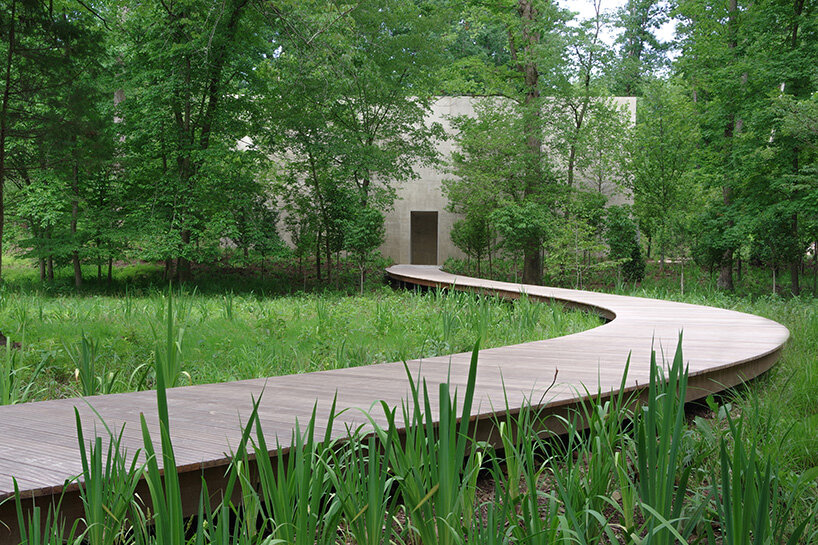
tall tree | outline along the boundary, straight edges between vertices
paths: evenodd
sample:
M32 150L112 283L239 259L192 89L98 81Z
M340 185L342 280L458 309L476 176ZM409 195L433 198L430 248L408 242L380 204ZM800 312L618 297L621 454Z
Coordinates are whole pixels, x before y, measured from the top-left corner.
M59 39L55 32L53 14L45 3L12 0L0 6L0 56L2 60L0 88L0 275L2 271L2 246L6 212L5 199L6 183L13 178L19 180L24 177L22 171L30 166L29 142L42 132L42 126L45 121L41 106L46 100L50 89L59 87L62 83L55 72L59 62Z
M496 119L487 111L482 111L483 121L472 125L464 124L461 131L465 138L457 170L466 183L476 183L489 173L473 175L482 168L475 146L479 140L491 139L490 135L478 135L485 126L500 123L509 131L513 125L517 132L508 136L520 139L520 143L507 142L504 150L495 150L502 155L519 148L519 154L511 164L496 173L497 182L505 187L511 179L517 187L504 194L507 204L521 207L516 211L531 210L534 204L552 214L557 196L556 182L544 142L543 96L553 96L555 89L564 86L565 37L562 31L569 15L552 2L540 0L519 0L514 3L491 5L477 2L469 4L467 23L496 31L491 35L496 38L498 25L504 26L505 42L501 47L496 40L484 44L497 51L482 56L491 60L487 67L492 77L483 81L483 89L494 94L500 94L517 104L501 106L503 119ZM523 282L536 284L542 282L542 233L540 229L528 230L520 228L528 234L521 243L523 252ZM468 193L458 190L453 183L448 190L451 195ZM481 57L472 51L469 60L476 61ZM465 132L475 131L473 143ZM515 171L504 180L502 172ZM470 205L454 202L454 208ZM491 157L496 154L484 149Z
M796 100L805 100L818 90L818 83L815 79L815 66L818 61L818 24L816 20L818 2L807 0L791 0L782 2L771 2L771 6L763 12L761 19L769 24L762 25L763 32L760 37L770 49L769 53L772 66L780 83L780 93ZM786 166L781 173L786 185L783 189L787 199L778 206L779 212L785 213L789 223L790 238L795 251L790 253L789 266L792 292L797 296L800 292L800 270L805 244L803 238L802 222L810 220L815 212L815 207L804 207L814 187L815 174L804 168L810 164L810 150L805 148L803 139L799 138L797 132L785 131L778 135L773 135L770 142Z
M254 133L251 126L256 99L256 66L270 46L264 39L272 32L260 24L248 0L232 0L216 3L203 3L191 0L154 1L139 4L123 3L119 8L123 32L123 68L121 81L125 99L118 105L126 155L124 166L138 221L153 237L145 241L152 249L148 255L175 260L177 276L183 281L191 276L191 260L197 256L197 240L210 229L208 223L213 211L219 208L224 184L240 184L248 177L241 171L253 149L238 149L237 140Z
M316 232L316 265L320 274L321 245L329 273L331 254L345 247L343 226L360 217L371 217L366 208L382 211L392 207L398 183L409 183L418 177L418 167L436 164L438 159L434 143L442 134L441 126L424 121L430 106L433 81L430 77L441 54L433 39L436 32L436 15L424 12L416 3L391 0L380 0L348 6L331 2L283 14L284 32L277 38L279 48L261 70L270 84L264 101L267 124L279 127L280 133L272 133L261 142L282 161L288 174L279 186L292 209L306 212L303 206L294 206L296 201L311 205ZM295 194L309 195L305 199Z
M618 9L614 18L614 24L620 31L616 41L618 48L617 58L606 67L611 74L611 91L616 95L641 96L643 84L668 63L667 56L668 44L661 41L657 36L658 29L668 21L668 13L670 6L662 0L628 0L625 5Z
M511 53L511 59L518 71L522 73L524 82L522 103L523 131L527 148L524 177L521 181L523 198L530 198L539 193L543 182L542 161L542 109L539 68L537 62L537 55L542 35L540 7L532 0L518 0L517 10L519 21L519 39L514 31L509 33L509 46ZM542 240L535 236L525 244L523 278L524 283L540 284L542 280Z
M694 213L690 205L695 203L694 195L697 191L693 174L693 162L699 137L692 103L678 84L671 81L656 80L645 86L645 96L640 102L637 112L637 123L629 148L629 169L633 192L634 206L642 232L647 235L649 251L652 242L656 242L663 265L670 243L675 237L674 229L683 223L679 219Z
M743 144L744 120L752 105L748 84L758 85L758 81L748 76L753 65L746 52L752 41L748 29L753 12L738 4L738 0L732 0L713 6L702 0L685 0L679 3L682 55L676 66L691 85L693 98L700 115L704 153L701 157L709 184L720 189L720 203L713 203L712 211L713 221L720 222L721 227L713 232L720 235L710 239L719 254L718 264L719 268L718 287L724 290L733 290L733 273L734 255L742 240L739 209L735 201L745 148Z
M72 2L49 3L31 2L13 2L4 21L7 31L5 85L0 143L0 185L11 179L20 193L14 204L26 211L23 236L34 255L52 260L56 250L73 261L75 282L78 287L82 284L81 253L85 242L81 227L81 202L90 179L106 168L111 151L110 136L106 129L111 120L111 111L102 104L110 101L110 96L105 97L105 72L103 66L106 55L99 19L82 6ZM50 198L25 200L36 195L40 197L49 194ZM49 186L46 191L36 191L34 186ZM47 229L36 218L47 218ZM67 213L56 222L61 210ZM54 239L60 239L60 245L54 245Z
M452 172L456 177L444 181L444 193L447 197L452 211L463 214L472 225L481 225L489 222L495 226L501 224L505 250L513 257L523 254L523 275L533 275L534 282L542 282L541 249L550 225L549 219L559 195L555 191L547 192L545 188L557 189L550 157L538 147L533 155L530 140L521 137L530 121L526 116L527 105L499 97L485 99L476 103L474 117L460 117L453 120L457 147L452 156ZM537 177L532 177L532 171L537 172Z

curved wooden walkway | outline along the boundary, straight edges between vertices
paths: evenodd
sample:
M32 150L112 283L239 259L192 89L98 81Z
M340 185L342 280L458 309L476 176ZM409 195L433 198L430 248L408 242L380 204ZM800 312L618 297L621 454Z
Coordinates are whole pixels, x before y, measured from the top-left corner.
M662 351L671 358L682 330L684 357L690 372L689 398L701 397L759 375L774 365L790 333L784 326L764 318L723 309L635 297L498 282L446 274L434 267L399 265L386 269L390 278L410 284L489 292L514 299L522 293L539 300L552 300L598 313L609 320L605 325L574 335L480 351L473 416L477 423L487 422L494 409L534 402L556 412L580 401L582 390L612 392L619 388L625 363L632 354L627 386L630 391L648 384L651 349ZM171 432L183 485L190 488L188 510L195 511L202 474L217 488L228 460L225 453L239 441L241 424L251 412L251 398L263 395L258 414L266 435L288 441L296 418L305 423L317 402L319 424L324 421L336 393L339 410L348 407L370 408L380 399L397 406L409 391L403 363L385 364L288 376L176 388L168 391ZM49 401L0 407L0 501L13 493L12 477L16 478L22 493L44 504L64 490L75 495L76 484L64 484L81 472L73 408L80 410L86 437L103 429L99 416L114 430L125 424L123 442L131 454L142 446L139 417L143 412L158 442L155 391ZM414 377L421 376L431 385L447 381L464 391L471 354L463 353L407 362ZM0 526L0 543L9 542L16 522L12 500L0 506L0 521L13 527L11 531ZM346 411L336 422L336 435L343 435L345 423L362 423L359 411ZM557 373L556 384L548 389Z

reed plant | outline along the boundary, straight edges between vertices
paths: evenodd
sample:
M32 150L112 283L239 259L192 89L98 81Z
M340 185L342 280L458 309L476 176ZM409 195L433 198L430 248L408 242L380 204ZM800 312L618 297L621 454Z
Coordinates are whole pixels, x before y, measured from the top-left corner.
M491 474L495 484L495 500L489 512L494 516L503 515L502 527L507 528L506 537L513 542L528 542L534 545L542 545L559 542L564 533L567 522L561 515L562 509L552 490L543 490L542 485L550 474L553 458L542 455L550 450L542 431L539 411L527 406L515 414L507 406L504 419L500 420L497 430L502 446L502 456L492 456ZM490 538L495 539L494 535L488 534Z
M285 543L297 545L335 544L342 513L342 507L332 496L333 473L337 470L329 464L333 447L332 431L336 414L334 401L329 413L324 439L316 436L316 406L304 431L296 421L290 445L285 449L276 438L276 455L272 457L262 427L257 424L252 444L259 475L259 494L270 537L274 543Z
M17 481L14 479L14 489L19 532L22 545L82 545L82 534L78 520L69 526L60 513L62 496L54 503L45 508L33 504L29 510L24 510Z
M166 387L166 378L169 370L161 368L163 361L157 358L155 373L156 377L157 407L161 450L157 454L144 414L140 415L144 449L146 459L144 477L150 493L150 512L148 518L154 527L156 542L165 545L185 545L186 523L182 505L182 495L174 450L171 439Z
M475 442L473 432L469 427L476 380L478 349L475 345L468 374L467 385L462 398L462 406L458 407L456 391L452 392L448 383L441 383L438 388L436 412L432 408L432 397L425 381L414 382L407 366L407 373L410 378L410 398L401 405L402 427L396 419L397 412L384 407L388 425L386 429L375 428L381 440L392 445L390 462L405 509L409 532L419 543L448 545L461 542L464 525L469 525L472 514L475 482L482 458L480 445ZM401 430L403 437L397 436Z
M112 393L115 391L121 368L114 371L109 371L106 363L97 375L97 364L100 358L98 351L98 341L88 337L83 333L79 342L73 348L65 345L65 350L74 365L74 376L78 386L79 394L83 396L89 396ZM113 357L114 363L117 357Z
M691 468L683 465L681 455L685 418L684 405L687 389L687 370L683 363L682 338L680 334L675 354L667 372L657 364L656 351L652 352L650 366L650 380L645 403L637 412L635 426L638 479L639 506L645 521L645 535L642 542L646 544L671 544L686 540L693 531L701 514L701 509L697 507L691 513L684 510Z
M341 508L341 513L348 535L357 545L387 545L391 543L394 533L393 521L398 508L398 495L393 493L395 478L389 470L389 460L392 454L394 434L386 434L384 443L379 435L372 434L365 438L353 433L346 448L331 450L332 467L336 469L330 475L335 493Z
M150 428L142 416L142 456L122 449L122 430L86 440L80 418L76 417L83 471L79 482L84 511L83 521L68 524L56 509L24 508L26 500L16 497L23 544L151 545L404 544L550 545L627 543L790 544L814 542L815 471L792 475L755 445L756 416L749 412L735 419L726 408L701 437L718 445L704 480L691 479L694 458L685 458L685 441L695 440L696 432L685 427L684 401L688 379L680 347L667 369L660 366L654 354L647 395L640 404L622 388L614 395L583 393L587 400L566 416L554 420L535 405L496 412L491 444L477 441L472 421L479 352L475 345L463 393L443 382L435 389L406 369L410 396L399 408L382 404L354 419L337 411L335 402L320 412L316 404L307 423L296 422L288 442L268 440L259 417L260 399L255 399L225 474L224 489L211 492L204 480L196 514L183 512L183 496L172 443L163 358L154 360L159 428ZM134 491L140 478L146 481L149 497L140 499ZM336 427L340 413L349 424L342 434Z
M36 393L37 378L43 371L48 361L48 355L45 355L27 377L30 367L20 364L21 355L13 346L13 341L9 338L1 356L0 354L0 405L10 405L29 401Z
M82 464L82 472L79 484L79 492L83 507L83 516L82 521L84 525L83 540L89 545L117 545L127 543L131 532L128 520L137 520L133 513L135 491L142 474L142 466L138 463L139 452L128 455L122 444L124 427L116 434L105 425L108 440L107 449L103 444L103 437L95 433L87 445L85 440L79 411L75 408L76 425L80 456Z
M167 310L163 320L165 332L164 343L158 344L155 353L155 378L158 390L160 381L159 373L163 374L161 380L164 388L177 386L183 376L190 379L190 374L183 370L185 326L180 323L180 318L186 314L186 305L180 305L178 311L174 313L174 299L172 290L169 290L166 302Z
M718 536L713 532L712 525L705 526L708 544L722 543L726 545L750 544L759 545L770 543L779 544L792 544L799 543L811 521L811 517L798 512L797 503L807 487L818 478L818 468L814 468L786 484L781 482L782 471L776 457L767 457L760 454L755 440L747 435L745 424L747 417L743 414L735 419L726 411L725 418L728 426L719 439L719 465L710 477L712 502L719 525ZM759 416L751 414L750 420Z

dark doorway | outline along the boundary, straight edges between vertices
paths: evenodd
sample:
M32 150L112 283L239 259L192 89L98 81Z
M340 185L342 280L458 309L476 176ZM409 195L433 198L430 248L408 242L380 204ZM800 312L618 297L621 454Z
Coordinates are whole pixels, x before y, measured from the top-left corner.
M411 237L410 241L411 249L411 264L436 265L438 262L438 212L423 212L411 211Z

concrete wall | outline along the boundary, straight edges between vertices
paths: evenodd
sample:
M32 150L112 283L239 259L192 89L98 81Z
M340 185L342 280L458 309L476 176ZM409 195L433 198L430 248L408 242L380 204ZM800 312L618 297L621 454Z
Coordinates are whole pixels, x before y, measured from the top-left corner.
M386 240L380 250L383 255L391 258L398 263L410 263L411 239L411 211L438 211L438 264L442 264L448 257L465 257L452 243L448 233L459 216L446 210L448 202L443 195L441 182L447 176L442 169L422 167L418 169L419 179L404 183L397 190L398 198L395 202L393 210L385 215ZM447 116L474 115L474 99L469 97L442 97L436 101L428 118L429 123L439 122L450 135L451 125ZM451 139L437 145L443 161L448 162L454 143Z
M442 180L451 175L445 173L442 169L428 168L418 168L419 179L401 184L397 190L398 198L394 205L394 209L385 215L386 239L380 250L383 255L391 258L398 263L411 263L411 211L438 212L438 253L437 264L442 264L450 257L461 258L465 255L454 246L448 233L459 216L446 210L447 202L442 192ZM451 116L474 115L474 103L481 99L470 97L442 97L435 102L427 121L441 123L450 135L451 124L447 118ZM631 123L635 123L636 99L629 97L617 97L613 100L630 114ZM454 145L453 139L438 144L438 149L444 162L448 162ZM625 194L613 194L613 184L608 184L604 190L611 193L611 204L619 204L630 201L629 196Z

